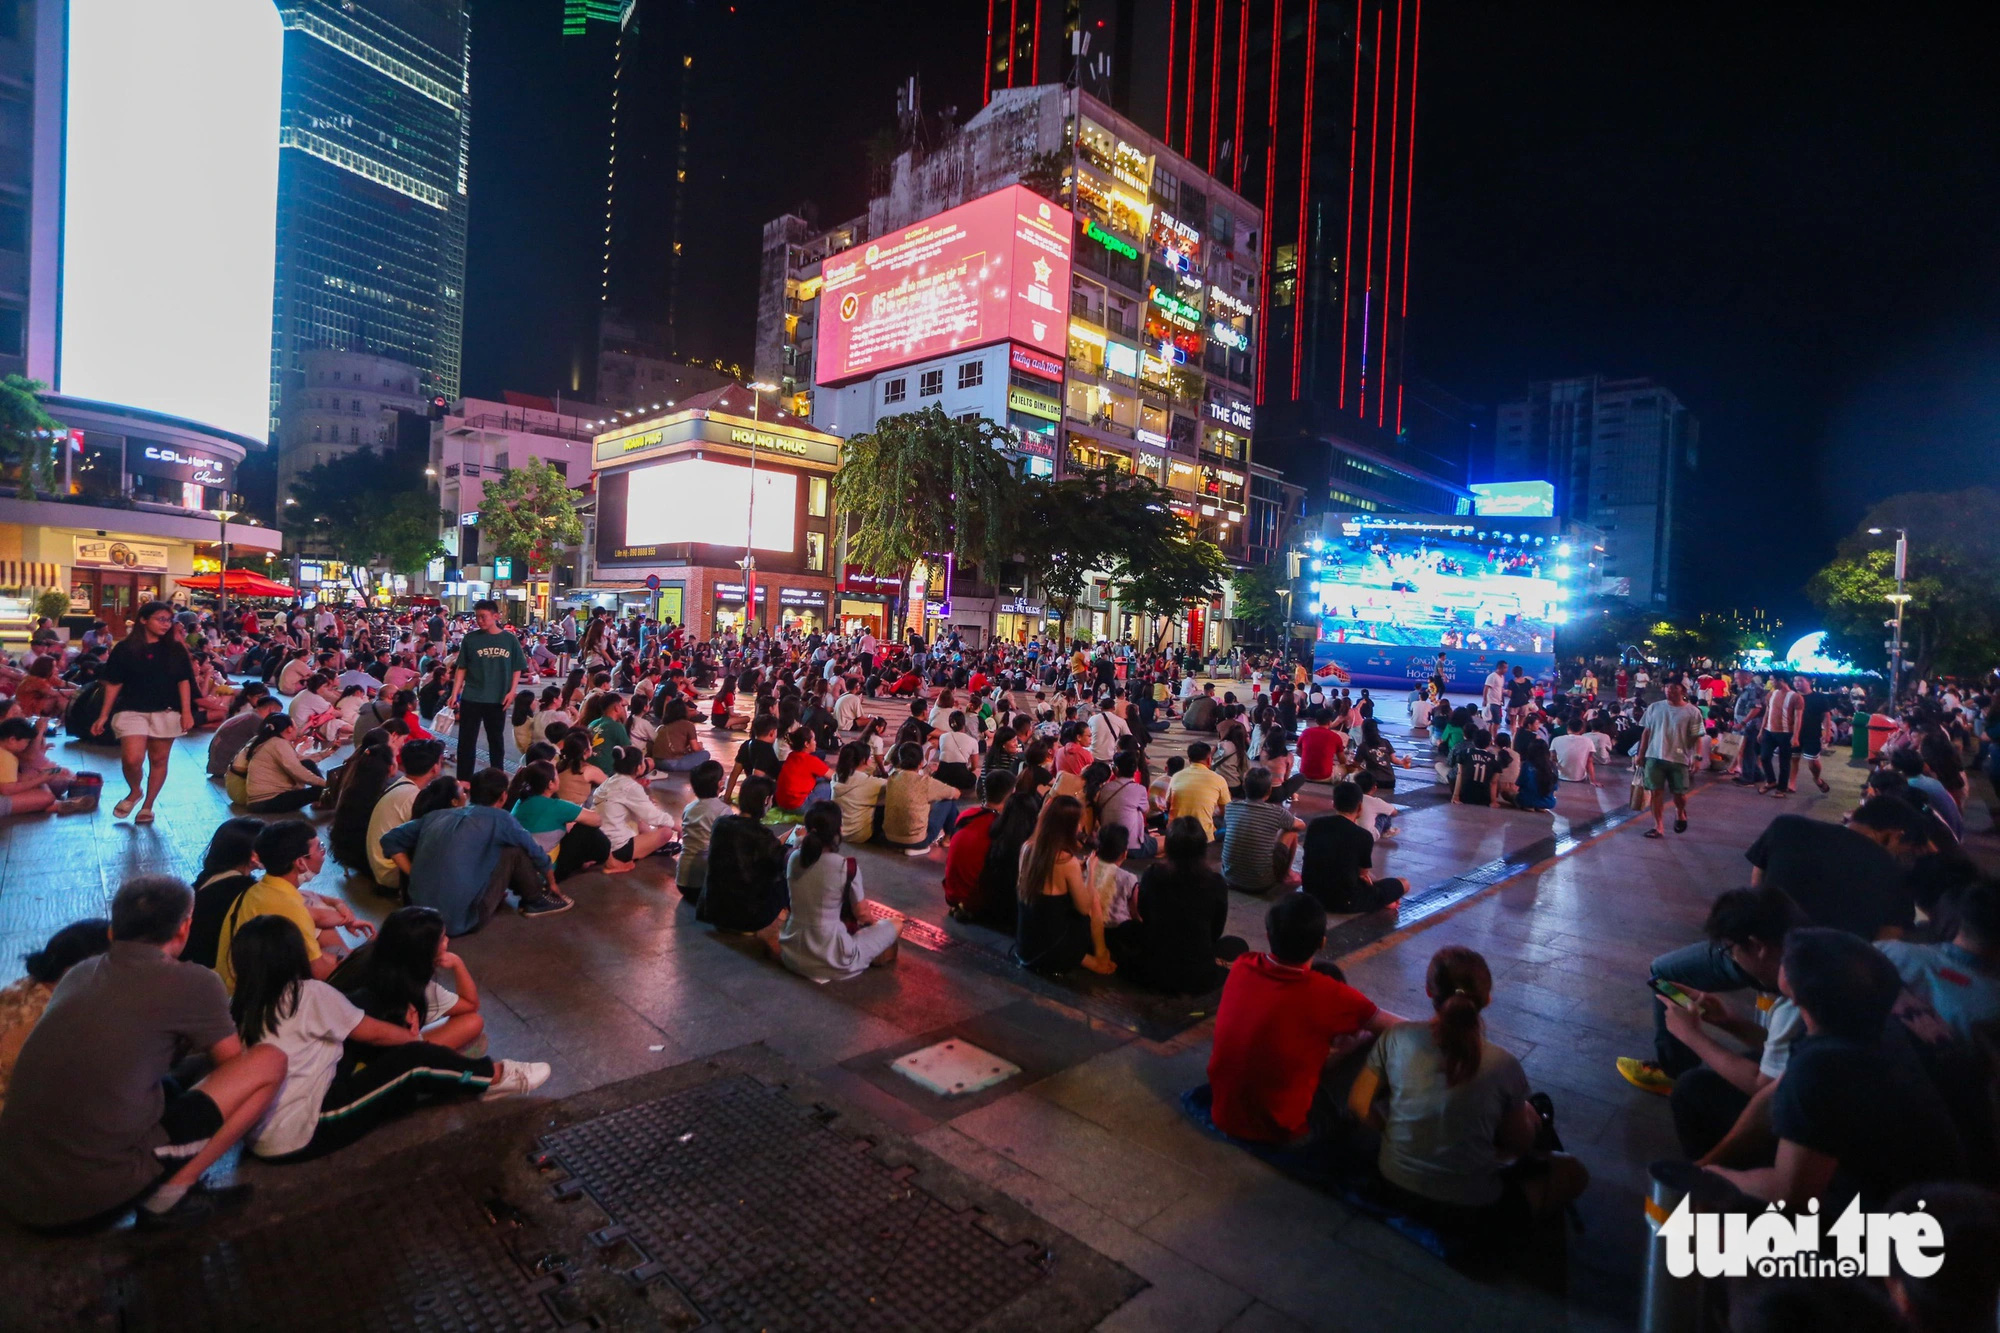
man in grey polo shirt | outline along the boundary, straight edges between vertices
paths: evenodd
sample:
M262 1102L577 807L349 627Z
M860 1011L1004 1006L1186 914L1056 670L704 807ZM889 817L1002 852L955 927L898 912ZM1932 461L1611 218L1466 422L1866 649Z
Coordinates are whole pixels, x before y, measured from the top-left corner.
M1224 811L1223 822L1221 874L1230 888L1249 893L1263 893L1283 883L1295 882L1290 869L1302 825L1285 807L1270 800L1272 781L1269 769L1252 768L1245 778L1243 799L1231 802Z
M228 997L215 971L177 959L190 930L193 894L185 884L169 876L147 875L125 881L112 902L110 952L78 964L65 975L19 1054L0 1121L0 1210L27 1226L56 1227L91 1221L138 1202L141 1224L176 1226L197 1223L248 1196L247 1184L206 1192L194 1190L202 1174L257 1123L284 1080L287 1057L272 1044L244 1048L231 1019ZM216 1064L207 1077L184 1091L168 1082L169 1070L188 1051L205 1051Z

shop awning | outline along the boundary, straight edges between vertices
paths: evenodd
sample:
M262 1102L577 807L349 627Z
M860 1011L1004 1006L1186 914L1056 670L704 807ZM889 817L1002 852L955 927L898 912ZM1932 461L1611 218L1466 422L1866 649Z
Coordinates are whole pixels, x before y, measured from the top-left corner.
M289 598L295 596L293 589L252 571L232 569L226 573L226 591L233 596ZM218 574L205 574L176 578L177 586L193 591L217 592Z
M57 563L14 560L0 560L0 587L42 588L60 587L62 583L60 567Z

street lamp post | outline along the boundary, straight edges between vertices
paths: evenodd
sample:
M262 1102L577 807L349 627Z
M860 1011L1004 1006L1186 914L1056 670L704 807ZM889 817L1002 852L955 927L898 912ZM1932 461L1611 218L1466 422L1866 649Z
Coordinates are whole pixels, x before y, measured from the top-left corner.
M1892 648L1890 701L1894 702L1899 695L1903 649L1903 633L1905 608L1911 596L1905 592L1908 532L1906 528L1898 527L1894 569L1897 591L1887 597L1895 606ZM1875 527L1868 530L1871 535L1881 535L1884 529Z
M230 558L230 545L227 532L228 522L238 511L222 508L211 511L219 521L220 568L218 574L218 606L216 616L218 629L227 611L226 577Z
M756 595L754 549L754 515L757 450L757 427L760 423L761 398L763 393L776 391L777 385L759 381L747 385L753 396L753 429L750 436L749 477L748 501L746 511L746 554L743 562L745 598L745 639L756 615Z

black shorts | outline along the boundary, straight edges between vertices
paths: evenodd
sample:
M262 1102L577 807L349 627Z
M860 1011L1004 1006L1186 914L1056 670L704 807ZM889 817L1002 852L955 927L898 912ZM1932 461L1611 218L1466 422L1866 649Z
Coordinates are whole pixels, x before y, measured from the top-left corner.
M162 1082L168 1097L159 1123L167 1138L167 1142L155 1148L155 1155L164 1163L177 1162L195 1156L224 1125L224 1117L210 1097L198 1089L182 1091L172 1079L166 1079Z
M1819 758L1822 751L1822 736L1816 733L1809 736L1801 736L1798 746L1798 755L1802 758Z
M613 851L612 856L615 860L628 862L634 859L633 855L636 844L636 839L632 839Z

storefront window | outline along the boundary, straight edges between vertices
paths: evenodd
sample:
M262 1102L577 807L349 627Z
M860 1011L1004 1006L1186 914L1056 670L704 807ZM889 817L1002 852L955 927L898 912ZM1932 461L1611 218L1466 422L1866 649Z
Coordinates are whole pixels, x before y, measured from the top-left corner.
M71 444L71 494L97 500L113 500L123 495L125 440L121 435L93 431L84 433L81 449Z
M808 477L807 498L807 512L810 517L826 517L828 510L828 499L829 485L827 477Z
M825 571L825 552L826 534L809 530L805 535L805 556L807 569L817 572Z

